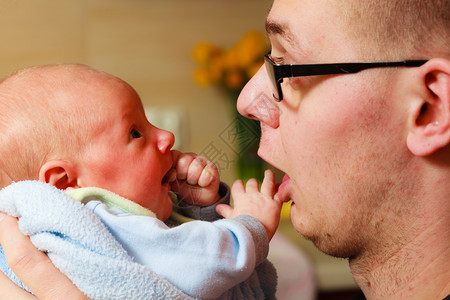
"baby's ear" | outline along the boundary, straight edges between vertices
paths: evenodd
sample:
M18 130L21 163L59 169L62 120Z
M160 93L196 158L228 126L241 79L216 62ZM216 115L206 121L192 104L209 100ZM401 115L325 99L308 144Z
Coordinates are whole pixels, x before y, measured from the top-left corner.
M420 84L421 95L417 95L421 98L416 103L412 111L414 115L407 139L407 145L409 149L414 155L421 156L426 156L434 153L440 149L450 145L450 61L443 59L432 59L425 64L420 68L419 81L414 82Z
M77 187L77 175L75 166L69 162L61 160L51 160L44 163L39 172L39 180L43 182L48 183L56 187L56 188L64 190L70 187L75 188Z

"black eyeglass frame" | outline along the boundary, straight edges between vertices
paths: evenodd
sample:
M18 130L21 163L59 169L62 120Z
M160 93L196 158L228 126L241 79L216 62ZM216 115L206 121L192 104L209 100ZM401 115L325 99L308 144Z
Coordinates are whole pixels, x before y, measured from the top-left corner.
M393 62L383 62L361 63L338 63L316 64L300 64L296 65L290 64L279 64L274 62L271 57L271 52L268 52L264 57L267 72L276 90L278 95L273 94L274 99L279 103L283 98L283 93L281 88L281 84L284 78L322 75L332 75L356 73L363 70L373 68L400 67L417 67L422 65L429 60L409 60Z

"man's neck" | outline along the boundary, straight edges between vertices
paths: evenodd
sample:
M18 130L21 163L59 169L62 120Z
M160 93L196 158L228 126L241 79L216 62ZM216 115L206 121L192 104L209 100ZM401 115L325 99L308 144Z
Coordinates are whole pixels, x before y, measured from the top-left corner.
M350 266L355 280L364 293L367 299L444 299L450 292L450 232L448 221L440 219L441 220L421 232L408 240L400 247L396 247L395 243L382 251L366 251L361 255L350 260Z

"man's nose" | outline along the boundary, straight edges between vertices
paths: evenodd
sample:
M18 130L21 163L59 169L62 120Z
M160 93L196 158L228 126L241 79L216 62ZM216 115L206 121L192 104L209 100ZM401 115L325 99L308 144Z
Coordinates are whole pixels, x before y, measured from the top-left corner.
M257 120L273 128L277 128L279 125L279 107L274 101L272 97L273 90L272 90L270 81L264 66L264 64L246 85L240 94L237 103L237 108L240 114L248 118Z
M173 147L175 139L173 133L165 130L159 129L158 136L158 141L157 145L158 149L161 153L164 153L169 152L172 147Z

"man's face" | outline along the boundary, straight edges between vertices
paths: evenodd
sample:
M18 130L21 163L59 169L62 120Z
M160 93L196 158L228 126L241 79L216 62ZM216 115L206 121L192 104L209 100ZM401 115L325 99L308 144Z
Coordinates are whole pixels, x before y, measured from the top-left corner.
M169 184L163 182L163 178L172 165L170 150L174 142L174 137L172 133L156 128L147 121L141 101L135 91L129 86L117 80L106 80L100 76L97 80L91 80L82 93L86 96L77 98L77 103L90 108L90 112L95 112L92 116L95 120L93 137L80 162L79 179L79 186L94 186L110 190L139 204L153 211L159 219L164 220L171 214L172 204L168 194L170 188Z
M405 137L394 120L402 113L402 108L389 100L387 78L377 79L373 70L345 75L298 77L285 79L282 85L284 100L276 103L272 97L274 88L263 66L242 92L238 101L238 109L242 115L261 120L262 136L258 154L269 163L287 174L278 191L280 198L285 201L292 199L291 218L293 225L301 234L310 239L323 251L332 255L347 257L354 255L367 243L366 236L377 233L367 231L370 223L374 229L382 222L381 208L385 199L394 196L398 174L396 170L402 168L404 162L398 161L392 153L404 151L402 141ZM351 42L345 34L345 30L339 21L342 17L334 9L334 1L321 1L276 0L267 19L267 31L272 46L271 55L288 64L301 64L355 62L363 60L352 51Z

